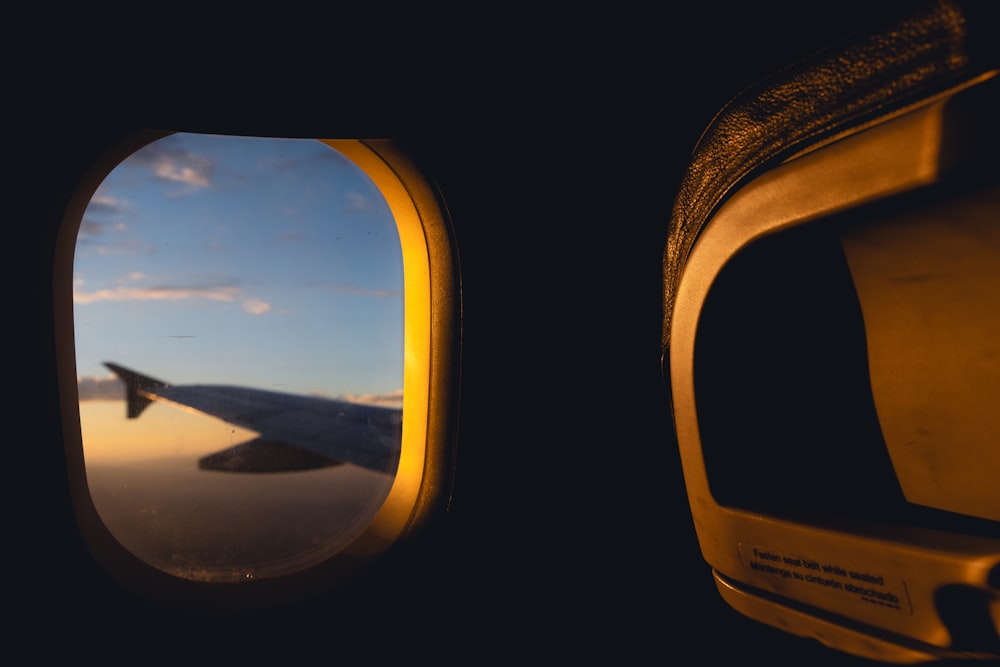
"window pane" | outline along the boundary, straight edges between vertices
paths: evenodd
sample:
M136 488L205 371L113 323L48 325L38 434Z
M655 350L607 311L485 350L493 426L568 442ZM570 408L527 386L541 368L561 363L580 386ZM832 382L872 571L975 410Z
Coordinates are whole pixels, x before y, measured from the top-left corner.
M371 179L341 154L318 141L175 134L145 146L118 165L95 192L81 223L74 262L74 320L82 437L88 484L95 507L111 533L130 551L157 568L188 579L228 581L273 576L308 567L338 552L367 526L389 493L399 452L403 377L403 270L399 234L388 206Z

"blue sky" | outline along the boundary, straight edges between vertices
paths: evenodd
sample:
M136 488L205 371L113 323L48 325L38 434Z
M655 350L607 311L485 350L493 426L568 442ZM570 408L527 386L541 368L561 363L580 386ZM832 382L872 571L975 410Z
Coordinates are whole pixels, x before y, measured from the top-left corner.
M110 375L100 362L113 361L175 384L226 383L329 396L386 395L401 391L403 360L403 272L398 234L389 209L373 183L342 155L318 141L174 134L142 148L113 170L95 192L81 223L74 264L74 309L77 368L84 399Z

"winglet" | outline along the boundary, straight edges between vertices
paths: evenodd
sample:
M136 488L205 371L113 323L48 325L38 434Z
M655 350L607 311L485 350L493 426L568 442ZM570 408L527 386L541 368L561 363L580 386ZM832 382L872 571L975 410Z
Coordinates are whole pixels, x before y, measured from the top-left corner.
M150 396L152 390L158 387L167 387L166 383L110 362L104 362L104 365L112 371L125 383L126 389L127 417L131 419L137 418L142 412L153 400Z

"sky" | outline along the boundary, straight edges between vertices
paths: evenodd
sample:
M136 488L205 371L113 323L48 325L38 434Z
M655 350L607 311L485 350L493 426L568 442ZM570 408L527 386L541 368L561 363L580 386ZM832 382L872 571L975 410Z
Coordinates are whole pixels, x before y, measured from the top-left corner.
M236 384L296 393L343 397L398 394L402 388L403 348L403 272L398 233L387 204L367 176L335 150L315 140L232 137L176 133L148 145L121 162L99 186L85 211L77 240L73 276L76 359L82 399L108 396L110 374L101 362L111 361L174 384Z

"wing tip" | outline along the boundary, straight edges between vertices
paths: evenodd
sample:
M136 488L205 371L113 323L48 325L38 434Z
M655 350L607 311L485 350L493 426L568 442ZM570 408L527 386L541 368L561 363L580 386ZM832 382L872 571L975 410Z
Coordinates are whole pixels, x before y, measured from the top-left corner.
M124 382L126 390L126 396L127 418L132 419L137 418L153 400L150 396L150 390L159 387L167 387L167 383L108 361L102 363Z

